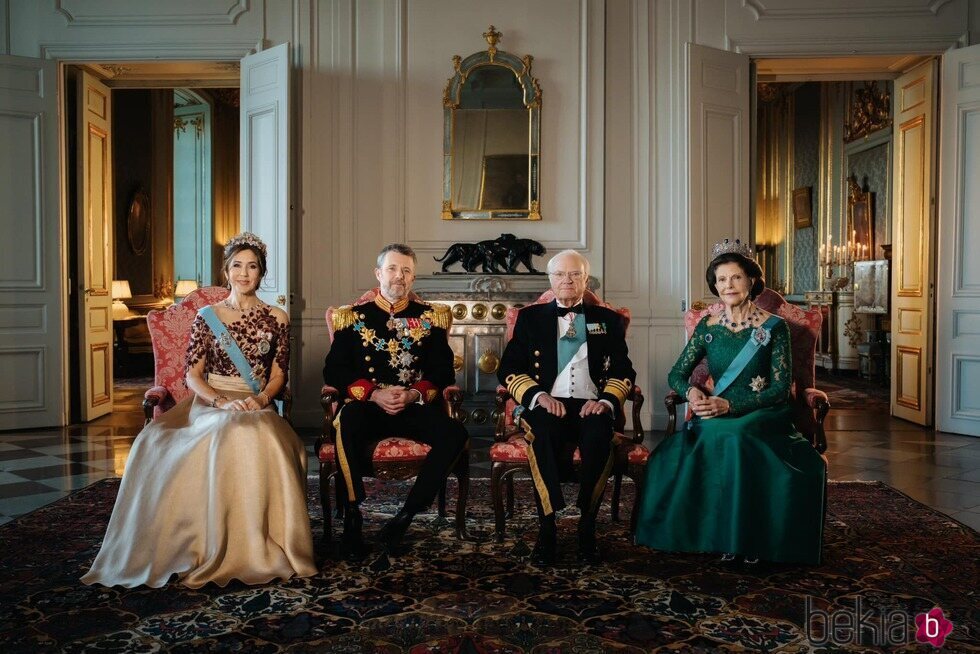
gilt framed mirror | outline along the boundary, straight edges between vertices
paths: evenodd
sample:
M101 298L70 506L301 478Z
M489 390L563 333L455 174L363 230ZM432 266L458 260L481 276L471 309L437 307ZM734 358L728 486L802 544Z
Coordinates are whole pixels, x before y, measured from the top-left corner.
M532 56L517 57L496 47L503 35L492 26L483 35L489 47L466 57L453 56L454 75L447 81L443 96L444 116L444 193L441 217L445 220L488 220L497 219L540 220L540 130L541 90L537 80L531 75Z

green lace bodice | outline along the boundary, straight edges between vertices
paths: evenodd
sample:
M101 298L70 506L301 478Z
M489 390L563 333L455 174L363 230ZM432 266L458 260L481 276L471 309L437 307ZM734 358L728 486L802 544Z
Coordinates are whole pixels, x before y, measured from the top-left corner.
M789 399L792 379L792 361L789 330L784 320L779 320L772 329L769 343L762 346L736 379L720 396L730 402L730 415L742 415L756 409L781 403ZM698 364L706 355L711 378L716 380L721 377L755 331L750 327L735 333L723 325L707 325L708 315L698 323L693 334L669 374L668 381L671 388L684 397L690 387L689 377Z

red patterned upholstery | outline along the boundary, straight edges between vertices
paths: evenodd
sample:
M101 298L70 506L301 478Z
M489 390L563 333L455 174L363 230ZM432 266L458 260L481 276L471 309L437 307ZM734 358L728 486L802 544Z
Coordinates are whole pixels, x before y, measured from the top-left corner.
M797 429L811 440L821 454L826 448L823 421L829 408L827 394L815 388L815 354L817 341L823 318L819 310L807 310L787 302L779 293L767 288L754 301L763 309L783 318L789 327L791 340L794 410ZM718 302L701 309L692 309L685 313L685 328L689 339L697 325L705 315L719 315L723 310L723 303ZM714 387L709 375L706 361L702 361L691 374L690 381L709 389ZM669 414L668 433L673 431L676 404L683 402L671 393L666 400ZM692 417L688 409L687 418Z
M222 287L204 287L195 290L181 301L165 309L151 311L147 316L147 325L152 340L155 374L155 386L145 392L143 405L146 421L157 417L191 394L186 385L186 356L193 322L199 309L227 298L230 290Z
M497 388L497 407L499 414L495 435L495 442L490 451L491 469L491 494L494 503L497 541L503 541L505 526L505 516L503 500L503 481L507 481L507 514L513 514L513 476L518 470L530 471L527 453L527 445L522 432L514 423L512 414L517 404L502 385ZM640 388L634 385L630 399L633 403L632 419L633 435L630 439L625 436L625 416L622 411L617 414L614 441L616 448L615 461L613 469L614 481L612 504L613 519L619 520L619 498L623 474L631 477L638 486L642 483L642 469L650 452L642 443L644 434L639 416L644 399ZM604 306L617 312L623 317L624 327L628 329L632 316L628 307L616 308L604 302L591 291L585 290L584 302ZM505 317L505 342L511 340L520 309L512 307L507 310ZM544 304L555 300L553 291L548 289L533 304ZM579 449L575 448L572 462L578 465L581 461ZM635 505L631 517L631 530L635 529L636 512Z
M338 515L342 514L343 508L342 488L336 484L337 466L333 420L342 397L338 390L326 384L321 388L321 405L324 410L324 420L321 433L315 446L319 463L320 491L324 517L324 542L331 540L331 504L329 490L330 480L334 478ZM394 437L384 439L377 444L372 455L372 463L377 477L387 479L405 479L417 475L418 470L431 448L427 445L407 438ZM469 458L467 449L460 458L453 472L459 481L456 508L456 533L461 539L465 538L465 504L468 491L468 478ZM446 409L451 415L456 415L462 402L462 395L458 386L451 386L442 390ZM333 316L335 308L329 307L325 314L330 342L334 340ZM375 300L377 289L371 289L355 300L353 305ZM438 497L438 509L441 516L446 516L445 484ZM409 299L420 302L420 296L411 291Z

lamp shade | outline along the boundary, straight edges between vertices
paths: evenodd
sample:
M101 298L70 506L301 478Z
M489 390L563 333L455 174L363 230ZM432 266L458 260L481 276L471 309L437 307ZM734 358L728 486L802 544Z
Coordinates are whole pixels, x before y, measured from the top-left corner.
M197 280L177 280L176 288L174 292L175 297L185 297L198 288Z
M113 300L129 299L133 297L128 280L113 280L112 285L112 296Z

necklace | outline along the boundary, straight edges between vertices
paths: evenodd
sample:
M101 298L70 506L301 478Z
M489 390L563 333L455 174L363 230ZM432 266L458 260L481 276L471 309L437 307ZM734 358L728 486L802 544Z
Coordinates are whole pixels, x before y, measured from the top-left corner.
M739 321L730 320L724 312L719 316L719 324L720 324L733 330L737 330L753 324L761 317L761 312L753 303L751 311L745 320Z
M252 306L247 308L243 308L240 306L235 306L226 298L222 303L225 307L234 311L241 313L248 313L250 312L262 304L261 301Z

